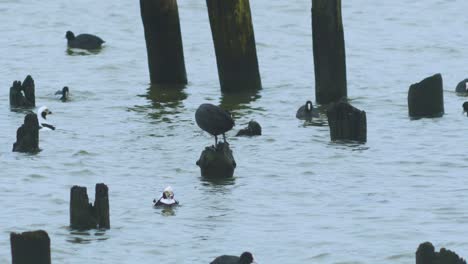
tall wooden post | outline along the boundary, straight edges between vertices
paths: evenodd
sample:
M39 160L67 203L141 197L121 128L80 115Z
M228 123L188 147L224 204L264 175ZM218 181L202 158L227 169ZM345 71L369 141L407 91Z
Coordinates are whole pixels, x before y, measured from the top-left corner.
M253 90L261 88L261 81L258 64L255 40L250 7L249 0L207 0L208 11L216 55L219 79L222 91L230 93L245 90Z
M12 258L12 264L51 264L50 239L46 231L41 230L29 232L19 233L10 233L10 239Z
M187 79L184 58L178 9L177 0L140 0L141 15L144 28L147 50L150 78L152 84L187 84Z
M313 42L313 47L315 71L315 81L316 101L320 104L327 104L341 99L347 97L346 63L344 35L341 8L341 0L312 0L312 20Z

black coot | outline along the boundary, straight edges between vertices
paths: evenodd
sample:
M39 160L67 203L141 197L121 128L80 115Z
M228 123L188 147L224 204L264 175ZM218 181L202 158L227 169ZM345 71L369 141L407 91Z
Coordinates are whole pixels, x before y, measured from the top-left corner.
M55 95L57 95L62 102L65 102L69 100L69 88L66 86L61 89L63 90L60 90L56 91Z
M254 260L253 255L249 252L244 252L240 257L227 255L220 256L214 259L210 264L247 264L256 263Z
M81 49L92 50L100 49L102 44L105 42L100 38L94 35L88 34L81 34L77 36L75 36L73 32L67 30L66 35L66 36L68 47Z
M318 110L314 108L312 103L311 101L307 101L305 105L301 106L298 110L295 117L301 120L310 120L314 117L319 117L319 115Z
M463 105L464 112L466 112L468 116L468 101L466 102L464 102Z
M222 134L225 142L226 142L225 135L224 133L232 129L235 123L229 112L217 106L210 104L201 104L198 108L195 114L196 123L201 129L209 133L215 137L215 145L217 145L217 136Z

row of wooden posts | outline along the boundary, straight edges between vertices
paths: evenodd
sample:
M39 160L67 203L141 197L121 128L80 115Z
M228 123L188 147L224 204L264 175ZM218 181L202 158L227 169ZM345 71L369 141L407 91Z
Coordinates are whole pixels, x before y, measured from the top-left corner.
M216 57L221 90L227 93L233 93L248 90L257 90L261 88L261 82L252 20L249 0L206 0ZM320 104L326 104L337 101L347 96L344 36L341 14L341 0L314 0L312 7L313 48L314 53L316 100ZM179 18L177 0L140 0L141 15L144 27L151 84L186 84L187 80Z
M36 231L19 233L10 233L10 240L12 256L12 264L51 264L50 239L46 231L41 230ZM441 247L440 252L436 252L434 247L429 241L424 243L420 244L415 254L416 258L416 264L466 264L466 261L454 252Z
M341 0L312 0L312 25L313 51L315 74L315 93L316 103L324 105L334 103L329 118L331 140L351 140L363 142L367 141L366 113L342 101L347 98L346 60L342 17L341 10ZM206 0L216 57L220 86L223 93L237 93L261 89L261 82L252 21L249 0ZM144 27L148 58L150 77L152 84L163 84L186 85L187 81L178 10L177 0L140 0L141 15ZM443 115L442 79L440 75L435 75L410 87L408 95L408 105L410 117L433 117Z

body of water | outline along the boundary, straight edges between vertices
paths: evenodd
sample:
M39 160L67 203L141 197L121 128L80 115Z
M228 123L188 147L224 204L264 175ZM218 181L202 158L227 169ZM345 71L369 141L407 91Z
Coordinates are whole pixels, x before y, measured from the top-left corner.
M205 1L186 0L178 2L189 85L181 92L149 91L146 51L138 1L64 1L0 0L0 110L0 227L0 263L11 263L9 233L45 229L51 238L53 263L209 263L214 257L224 254L238 255L247 250L253 252L260 263L414 263L414 254L419 243L426 241L452 249L464 257L468 257L468 192L467 117L463 115L461 105L467 99L454 94L456 84L467 76L468 4L465 0L389 1L353 0L342 2L347 59L348 93L352 105L367 112L368 142L362 145L331 144L325 115L311 125L295 119L296 110L308 99L315 100L310 8L311 1L281 1L251 0L251 6L263 89L251 98L242 99L223 96L220 91L213 45ZM198 106L206 102L220 104L233 112L237 126L227 135L238 164L233 181L217 184L203 180L195 163L204 147L214 143L214 139L195 125L194 114ZM40 133L40 153L33 155L11 152L17 129L23 122L24 112L9 111L8 92L13 80L23 80L29 73L36 80L36 106L47 105L53 113L49 118L58 130ZM87 186L90 197L94 198L94 183L103 182L109 186L111 230L79 233L69 230L69 192L73 185ZM443 74L446 115L442 118L412 121L408 118L407 95L409 85L438 72ZM107 42L99 54L84 56L67 54L65 34L67 30L98 35ZM172 211L153 209L152 202L167 185L171 185L181 206ZM253 118L263 126L263 135L255 138L234 138L234 134ZM72 101L64 104L53 97L54 91L70 86Z

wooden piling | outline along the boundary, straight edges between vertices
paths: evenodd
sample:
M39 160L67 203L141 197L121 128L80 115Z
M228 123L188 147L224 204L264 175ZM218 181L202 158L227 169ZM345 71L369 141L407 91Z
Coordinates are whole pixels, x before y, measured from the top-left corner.
M341 0L312 0L312 18L313 48L315 71L315 85L316 101L320 104L327 104L347 97L347 88L345 47L343 26L341 10Z
M254 33L249 0L207 0L207 5L214 44L221 90L228 93L238 92L244 90L257 90L261 88L261 80L258 63Z
M327 114L330 131L330 136L332 141L341 140L349 140L362 142L366 142L367 138L367 131L366 112L358 109L346 102L342 101L336 103L332 103L327 110Z
M74 229L78 229L82 230L98 228L103 229L109 229L110 227L109 207L108 192L108 187L104 184L96 184L95 202L94 207L89 201L86 187L74 186L71 188L70 199L70 227Z
M39 126L38 119L36 115L32 113L25 115L24 124L17 129L16 141L13 145L13 152L20 152L33 153L39 151Z
M146 42L150 79L152 84L187 84L187 79L185 66L181 33L178 9L177 0L140 0L140 8Z
M416 264L466 264L466 261L462 258L458 256L455 252L454 252L441 247L440 252L435 252L434 246L429 241L424 243L420 244L416 252Z
M199 159L196 163L200 168L202 177L210 178L214 179L218 178L229 178L233 176L234 171L236 164L231 150L228 143L220 142L216 146L206 147L202 153Z
M19 233L10 233L10 239L12 258L12 264L51 264L50 239L46 231L41 230L36 231Z
M409 89L408 96L408 104L409 116L413 118L430 117L441 117L444 113L443 85L442 77L441 74L436 74L432 76L425 79L418 83L412 84Z
M105 184L101 183L100 184L96 184L95 191L95 206L94 204L96 214L97 224L99 228L111 229L110 228L110 224L109 205L108 192L108 188Z

